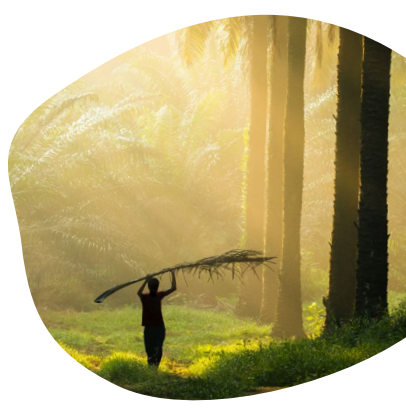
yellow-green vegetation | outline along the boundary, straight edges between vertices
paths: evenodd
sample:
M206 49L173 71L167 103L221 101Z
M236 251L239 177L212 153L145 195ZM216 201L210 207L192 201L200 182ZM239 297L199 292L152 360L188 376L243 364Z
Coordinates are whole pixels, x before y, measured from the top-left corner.
M114 352L135 353L144 356L143 331L141 324L141 308L128 306L120 309L78 313L73 311L62 312L50 311L41 311L41 317L55 340L84 354L96 354L104 357ZM164 314L167 330L164 348L166 357L186 365L199 358L206 355L208 345L228 345L243 342L248 343L255 340L265 342L270 341L271 326L259 326L254 321L237 319L230 313L220 313L212 311L205 311L179 306L165 306Z
M279 340L272 338L272 326L260 325L250 320L237 318L230 313L194 309L181 306L167 306L164 311L167 330L167 336L164 346L164 357L158 372L147 367L143 343L142 329L140 325L141 311L138 307L126 307L121 309L96 311L87 313L42 311L41 316L55 339L74 359L98 375L122 387L140 393L159 397L181 399L205 399L237 397L254 393L265 387L288 387L328 375L358 363L382 351L406 337L406 302L399 296L395 300L397 307L392 307L392 314L379 322L368 322L354 321L339 330L326 334L321 334L324 308L314 302L304 308L308 339Z

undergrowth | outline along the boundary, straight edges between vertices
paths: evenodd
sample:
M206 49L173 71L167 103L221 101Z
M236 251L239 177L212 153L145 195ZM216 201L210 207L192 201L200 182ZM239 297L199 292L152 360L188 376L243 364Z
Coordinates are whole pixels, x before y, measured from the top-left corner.
M406 337L406 302L402 302L391 314L380 321L353 320L338 330L321 334L322 310L317 304L312 303L305 308L305 316L309 317L307 326L309 339L276 340L269 336L271 326L257 326L253 321L236 319L232 314L192 310L177 306L172 306L165 310L167 326L171 328L164 346L164 356L159 371L148 368L142 347L135 352L121 349L130 347L131 338L118 340L117 335L126 335L125 326L132 333L133 349L135 336L143 337L134 333L136 319L129 318L129 313L135 313L133 308L117 311L110 315L93 313L64 316L55 314L47 316L48 322L58 326L50 329L61 345L73 358L98 375L124 388L142 394L166 398L189 400L218 399L250 395L260 387L287 387L313 380L352 366L384 350ZM76 337L71 326L71 337L60 335L69 330L69 325L76 325ZM88 329L87 334L80 334L79 327ZM175 347L181 348L176 352L172 352ZM117 312L122 319L117 319Z

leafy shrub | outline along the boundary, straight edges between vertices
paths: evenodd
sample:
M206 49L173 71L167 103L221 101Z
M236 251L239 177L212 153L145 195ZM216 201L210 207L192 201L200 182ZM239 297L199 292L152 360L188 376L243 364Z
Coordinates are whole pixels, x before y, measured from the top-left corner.
M322 332L325 318L325 309L317 304L318 303L314 302L304 308L305 322L305 329L308 334L313 338L320 336Z

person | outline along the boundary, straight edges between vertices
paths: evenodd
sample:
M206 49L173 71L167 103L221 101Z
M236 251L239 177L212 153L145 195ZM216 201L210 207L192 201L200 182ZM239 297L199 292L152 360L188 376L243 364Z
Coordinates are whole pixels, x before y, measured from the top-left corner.
M144 343L148 361L148 365L158 367L162 357L162 350L166 331L161 308L161 303L162 299L177 290L175 272L171 270L171 287L168 291L158 292L159 284L159 280L148 275L138 291L138 295L140 298L142 305L142 326L144 326ZM144 295L143 291L147 283L150 293Z

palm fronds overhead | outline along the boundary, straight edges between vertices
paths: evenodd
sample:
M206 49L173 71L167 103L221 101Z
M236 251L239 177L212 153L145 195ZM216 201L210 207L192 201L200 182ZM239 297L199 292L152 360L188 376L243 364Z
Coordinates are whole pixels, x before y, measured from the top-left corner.
M245 17L234 17L221 20L220 29L218 30L220 50L224 57L224 64L228 63L230 59L234 58L237 54L238 50L242 43L246 42L247 36L247 22ZM241 45L245 46L246 44Z
M172 267L162 269L161 271L148 275L152 277L159 276L172 271L176 272L189 273L200 276L204 273L209 274L209 280L216 276L219 278L224 276L224 270L231 271L233 279L235 276L239 278L243 276L248 269L255 273L255 267L263 264L269 267L268 263L273 263L272 261L276 257L265 257L261 252L250 250L231 250L221 255L204 258L192 263L186 263L178 264ZM146 275L144 277L116 286L108 290L94 300L97 303L101 303L106 298L117 291L123 288L146 279Z
M191 64L201 57L204 53L207 39L208 39L212 28L215 21L210 21L204 23L193 25L184 29L179 32L179 40L178 45L180 54L181 54L184 61L189 65Z

